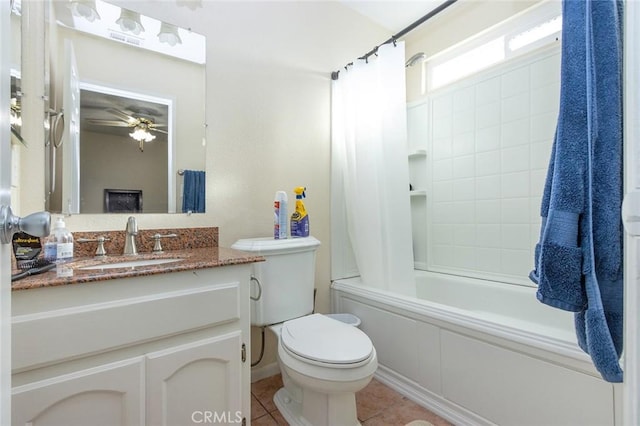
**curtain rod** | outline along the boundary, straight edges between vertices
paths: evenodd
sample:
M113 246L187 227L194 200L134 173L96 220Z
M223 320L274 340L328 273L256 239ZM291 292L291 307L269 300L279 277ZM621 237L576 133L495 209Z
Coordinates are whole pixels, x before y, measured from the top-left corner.
M442 11L457 1L458 0L447 0L434 9L393 36L357 59L367 59L378 52L376 51L382 46L389 43L395 43L400 38ZM333 71L331 75L332 80L338 80L340 71ZM346 67L354 63L348 63Z

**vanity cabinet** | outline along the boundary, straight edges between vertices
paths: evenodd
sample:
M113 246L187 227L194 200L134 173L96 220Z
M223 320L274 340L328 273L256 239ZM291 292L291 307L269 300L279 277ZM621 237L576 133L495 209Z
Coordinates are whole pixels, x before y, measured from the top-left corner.
M13 292L12 342L13 390L12 425L67 425L187 425L216 420L216 424L238 424L250 417L250 367L248 360L250 336L249 289L250 263L222 267L17 291Z

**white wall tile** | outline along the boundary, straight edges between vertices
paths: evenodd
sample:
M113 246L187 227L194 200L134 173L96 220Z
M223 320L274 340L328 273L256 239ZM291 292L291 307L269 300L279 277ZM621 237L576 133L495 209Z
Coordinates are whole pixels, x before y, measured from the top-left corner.
M444 159L440 160L434 161L433 166L433 177L434 181L447 180L451 179L453 176L453 159Z
M529 117L525 117L525 118L501 124L501 147L508 147L517 146L530 143L530 121Z
M453 201L469 201L474 200L476 196L475 193L475 179L472 178L453 180Z
M531 196L542 196L544 191L545 181L546 183L547 169L538 169L530 171L530 192L529 190Z
M502 239L501 236L501 226L498 224L477 224L476 227L476 243L477 247L482 248L500 248Z
M532 170L538 169L542 169L546 170L548 166L551 155L552 147L552 140L542 141L543 142L532 143L530 146L530 163Z
M475 151L475 136L473 131L467 131L469 132L453 134L452 143L452 154L456 156L473 154Z
M520 283L525 280L533 266L533 253L540 231L540 204L558 115L559 81L559 53L530 64L517 67L506 64L503 73L499 74L499 67L487 72L487 78L474 77L452 86L450 90L434 101L433 117L441 120L442 128L433 130L432 139L442 146L433 145L433 155L428 161L431 166L432 186L428 200L432 207L430 219L429 264L480 277L495 274L496 279L516 280Z
M495 77L483 81L479 83L476 87L476 106L480 106L498 101L501 97L500 92L500 77Z
M501 103L501 112L502 122L504 123L529 117L530 111L530 93L527 91L505 99Z
M476 173L475 170L475 155L466 155L468 156L454 157L453 160L453 177L457 179L474 177Z
M503 249L501 252L501 261L502 271L504 274L511 275L523 278L527 277L533 266L533 257L529 250L511 250Z
M431 237L433 238L433 242L437 245L453 245L453 233L454 225L444 224L438 224L433 226L432 231Z
M450 158L452 154L452 137L446 137L444 138L435 139L432 144L433 148L433 157L437 160L446 158Z
M501 216L501 208L500 210L501 200L477 200L475 205L476 223L479 224L499 224Z
M500 198L501 187L500 182L500 176L496 174L496 175L477 177L475 180L476 187L475 190L475 196L477 200L497 199Z
M481 152L476 154L476 162L475 166L476 176L484 176L498 174L500 173L500 151L496 150L496 151Z
M530 74L531 88L534 89L551 83L560 81L560 73L559 73L561 57L559 53L546 58L542 59L531 64L530 69L531 70Z
M480 271L492 273L501 273L501 253L500 249L494 248L476 248L476 268Z
M501 247L508 249L530 249L530 231L531 225L527 224L502 224L501 229Z
M475 225L458 225L454 227L454 245L472 247L476 245L476 229Z
M475 223L475 202L471 201L455 201L452 202L451 223L456 224L471 224Z
M457 91L453 95L453 111L470 110L474 109L475 105L475 87L472 85Z
M542 86L531 92L531 114L534 115L550 112L555 112L559 110L559 106L560 82L555 82L545 86Z
M508 198L527 197L529 194L529 171L524 172L510 173L501 175L501 193L503 198Z
M443 115L437 118L434 117L432 125L433 131L433 135L434 139L438 139L450 137L452 134L452 128L453 122L452 115Z
M523 66L505 73L501 77L501 92L502 98L509 98L522 93L529 93L529 66Z
M516 147L501 150L501 173L507 173L525 171L529 171L529 157L530 149L528 145L523 145Z
M482 129L478 129L475 133L475 148L477 152L487 151L499 149L501 137L500 126L496 125L497 126L486 127ZM527 133L528 135L528 128Z
M536 142L540 141L553 140L557 122L557 113L553 112L536 115L531 117L531 123L530 136L531 142Z
M489 103L477 108L475 117L476 119L476 129L482 129L488 127L495 126L500 124L501 116L501 102L492 102L494 103Z
M449 180L444 181L438 181L433 183L433 192L430 196L432 197L434 202L453 201L453 181Z
M452 131L453 136L458 134L472 132L475 127L475 109L465 109L467 110L453 111L452 122L453 126Z
M501 224L530 224L529 198L513 198L511 199L503 199L501 203Z

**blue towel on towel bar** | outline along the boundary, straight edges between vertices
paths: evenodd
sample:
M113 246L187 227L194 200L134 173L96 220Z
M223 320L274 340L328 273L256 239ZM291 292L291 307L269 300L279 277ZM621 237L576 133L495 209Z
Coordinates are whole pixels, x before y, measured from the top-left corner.
M541 302L554 307L575 312L575 323L579 346L588 353L604 379L611 382L622 382L623 376L619 361L623 344L623 304L622 227L620 216L622 190L622 0L563 0L562 56L560 111L541 208L542 222L540 240L535 252L535 268L529 277L539 285L537 297Z
M206 176L204 171L185 170L183 176L183 189L182 212L203 213L205 212Z

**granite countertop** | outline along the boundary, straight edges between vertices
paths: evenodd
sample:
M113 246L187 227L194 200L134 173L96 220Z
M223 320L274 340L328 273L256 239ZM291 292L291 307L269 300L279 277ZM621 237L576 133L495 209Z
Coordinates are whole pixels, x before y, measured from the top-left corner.
M76 284L124 278L159 274L257 262L264 261L263 257L223 247L209 247L193 249L168 251L159 254L151 253L141 253L135 256L127 255L105 256L101 258L95 257L78 258L71 262L63 265L64 269L58 272L55 268L47 272L27 277L12 283L12 291L63 285ZM162 264L117 268L84 270L80 268L102 264L133 261L147 259L162 259L165 258L179 258L184 260ZM70 274L70 276L58 276Z
M76 284L159 274L258 262L266 260L263 257L229 248L218 247L218 227L206 227L204 228L162 229L143 230L137 235L138 255L111 255L123 252L125 232L121 231L89 232L74 232L74 260L43 273L26 277L12 283L12 291L72 284ZM122 267L105 269L80 269L89 266L152 259L177 259L184 259L175 262L151 265ZM176 234L174 238L162 239L163 252L159 253L152 252L154 244L153 237L156 233L165 234ZM93 255L97 246L95 239L100 236L108 238L104 245L109 255L97 257ZM80 239L93 240L80 244ZM12 274L19 272L14 266Z

